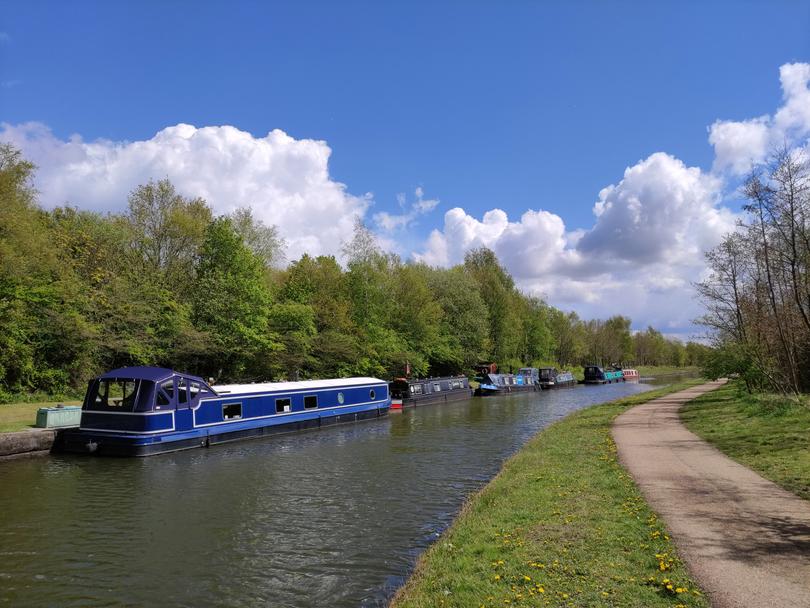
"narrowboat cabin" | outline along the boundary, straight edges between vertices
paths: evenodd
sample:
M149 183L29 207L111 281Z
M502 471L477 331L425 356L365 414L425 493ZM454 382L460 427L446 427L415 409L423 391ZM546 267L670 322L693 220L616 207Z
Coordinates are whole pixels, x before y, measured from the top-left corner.
M544 389L561 388L576 385L576 381L572 373L568 371L559 371L555 368L539 368L539 385Z
M468 378L464 376L457 376L453 377L445 377L421 379L395 378L388 386L392 401L391 410L408 407L462 400L471 398L473 393L470 387Z
M629 368L623 368L622 371L624 380L631 382L637 382L641 379L638 370Z
M294 382L222 385L211 386L198 377L163 368L147 367L128 367L111 371L91 380L82 407L80 426L60 433L55 444L55 450L106 455L141 456L211 445L240 439L314 428L334 424L381 417L388 413L390 400L387 382L374 378L351 378Z

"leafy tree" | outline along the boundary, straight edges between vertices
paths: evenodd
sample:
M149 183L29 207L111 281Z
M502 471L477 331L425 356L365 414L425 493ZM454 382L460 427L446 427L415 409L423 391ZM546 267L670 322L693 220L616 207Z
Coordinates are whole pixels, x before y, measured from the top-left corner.
M263 280L264 263L244 243L234 229L230 219L222 217L215 220L207 227L196 270L196 279L192 297L192 318L194 326L208 335L208 350L200 356L198 368L219 379L257 377L267 372L267 359L272 352L279 349L279 344L269 328L270 298Z
M262 221L254 218L251 208L245 207L236 210L231 216L234 229L242 238L247 247L257 256L262 259L268 268L277 267L283 264L285 257L284 251L286 247L286 241L279 235L277 225L265 225Z
M144 272L163 282L171 290L180 294L189 293L193 276L193 266L212 216L211 211L202 198L189 199L179 194L167 178L156 182L151 182L137 187L129 196L129 211L127 217L131 226L132 247L139 255Z

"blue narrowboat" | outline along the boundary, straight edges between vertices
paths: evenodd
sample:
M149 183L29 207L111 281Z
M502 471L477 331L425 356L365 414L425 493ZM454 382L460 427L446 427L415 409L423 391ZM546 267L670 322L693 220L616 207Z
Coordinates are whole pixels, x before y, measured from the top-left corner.
M493 373L481 373L477 378L479 385L475 393L478 396L489 396L494 395L528 391L535 391L539 389L539 382L537 379L536 368L524 368L522 372L526 370L534 370L535 373L503 374Z
M384 416L388 413L391 402L386 381L373 378L355 378L252 384L210 385L198 377L163 368L147 367L126 367L111 371L90 381L82 407L80 427L60 432L55 445L55 450L106 455L141 456L211 445L245 438L256 437Z

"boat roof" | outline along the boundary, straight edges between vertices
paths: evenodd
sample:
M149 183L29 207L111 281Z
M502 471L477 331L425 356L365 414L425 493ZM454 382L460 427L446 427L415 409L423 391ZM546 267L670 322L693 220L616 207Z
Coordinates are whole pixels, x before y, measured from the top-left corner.
M235 394L265 392L280 392L345 387L362 386L372 384L383 384L387 386L387 382L373 377L355 377L351 378L345 378L318 380L312 380L292 382L279 382L213 385L212 388L219 394Z
M98 376L99 379L115 379L115 378L147 380L157 382L170 377L176 373L175 371L167 368L143 366L132 366L119 368L112 370ZM195 376L188 377L201 380Z

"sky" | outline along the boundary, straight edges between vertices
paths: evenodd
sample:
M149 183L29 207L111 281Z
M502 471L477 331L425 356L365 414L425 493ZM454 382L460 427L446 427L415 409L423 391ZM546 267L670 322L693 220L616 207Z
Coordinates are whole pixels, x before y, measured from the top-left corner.
M492 247L523 290L589 318L626 314L638 330L652 324L666 333L688 337L700 331L692 322L701 312L690 283L705 275L703 253L734 227L740 211L739 182L775 146L805 147L810 131L810 2L139 2L4 2L0 13L0 140L16 145L39 166L36 182L43 207L67 204L103 212L123 211L128 193L141 182L169 177L183 194L205 197L218 214L248 205L265 223L279 225L292 261L304 253L338 255L358 216L375 232L384 247L406 258L444 267L461 261L466 250L478 246Z

